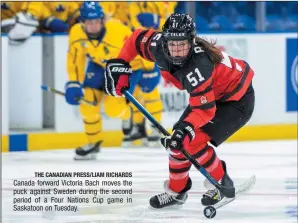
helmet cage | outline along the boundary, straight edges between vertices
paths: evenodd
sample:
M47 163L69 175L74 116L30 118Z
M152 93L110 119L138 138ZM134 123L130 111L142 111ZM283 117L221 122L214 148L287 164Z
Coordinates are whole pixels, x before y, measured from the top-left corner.
M186 60L188 60L191 55L192 51L194 47L194 38L195 36L196 35L183 32L174 32L176 33L170 32L163 32L162 48L165 56L167 60L175 65L183 65ZM171 54L168 45L169 41L184 41L182 40L187 40L188 43L187 48L188 46L188 51L187 55L180 57L182 56L171 56ZM183 50L187 50L185 47Z

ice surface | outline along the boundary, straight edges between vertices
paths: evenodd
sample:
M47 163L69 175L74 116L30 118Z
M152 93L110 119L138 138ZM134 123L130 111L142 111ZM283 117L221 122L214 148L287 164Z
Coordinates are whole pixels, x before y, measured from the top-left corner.
M200 197L205 191L203 184L204 177L193 167L189 173L194 183L188 199L181 209L169 209L157 210L148 209L150 197L163 191L163 181L168 178L168 169L167 154L164 149L133 148L129 149L111 148L102 150L96 161L73 161L73 150L65 150L34 152L19 152L2 154L2 223L41 223L45 222L62 223L74 222L79 223L161 223L197 223L210 222L233 223L292 223L297 222L297 141L268 141L266 142L234 143L226 143L216 150L220 158L226 161L229 173L237 185L250 176L255 174L257 179L256 186L246 195L241 197L230 204L218 210L216 217L211 220L205 218L203 214L203 208L200 203ZM35 179L33 174L37 172L54 172L63 171L67 172L88 171L98 172L111 171L132 172L133 192L131 204L78 204L79 208L78 212L13 212L12 203L13 179L24 180Z

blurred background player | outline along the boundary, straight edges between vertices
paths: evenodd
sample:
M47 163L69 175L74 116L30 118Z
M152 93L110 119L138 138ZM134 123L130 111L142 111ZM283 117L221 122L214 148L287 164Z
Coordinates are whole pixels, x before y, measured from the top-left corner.
M67 2L54 1L50 2L44 2L45 7L46 6L50 13L52 19L55 18L60 20L64 22L66 27L63 29L61 30L67 30L68 32L69 27L79 22L79 15L80 17L79 6L80 6L78 2ZM47 22L50 23L51 19L50 21L49 18Z
M151 28L157 30L161 30L164 23L168 16L174 12L176 5L177 7L177 2L131 2L129 5L129 10L130 24L133 29L141 28L143 29L147 29Z
M112 118L119 118L123 120L128 120L131 116L131 108L128 104L125 98L114 98L110 96L104 95L103 89L104 79L104 69L106 61L118 55L123 44L126 39L131 33L130 29L119 21L114 19L106 20L101 6L96 2L83 2L80 8L80 15L81 23L74 25L71 29L69 35L68 70L69 80L66 84L66 101L72 105L79 105L77 98L83 97L88 100L97 102L97 106L93 106L86 104L80 104L79 109L84 122L86 136L88 140L88 144L82 147L77 148L75 159L94 159L98 151L103 140L102 125L102 118L100 114L100 102L103 101L104 110L107 115ZM132 67L133 71L132 80L130 91L133 92L135 85L138 84L145 88L151 87L141 82L142 67L141 58L139 57L132 62ZM155 79L157 85L160 79Z
M1 2L1 24L2 32L7 33L11 43L21 43L25 41L35 32L39 30L43 30L51 32L67 32L70 24L68 22L70 12L77 10L77 3L70 3L38 2ZM62 17L60 16L62 12L66 15Z
M158 87L160 76L159 69L153 63L140 58L142 66L142 77L135 86L133 94L143 105L148 110L152 113L157 120L161 121L161 116L163 107ZM153 147L160 146L159 140L160 138L160 134L156 128L150 125L148 131L146 130L144 117L133 105L129 105L133 108L133 114L131 118L127 120L123 120L122 129L124 136L122 146L127 147L144 145L146 146ZM120 20L123 24L127 26L132 30L138 27L140 23L135 23L135 27L132 22L131 10L135 10L130 6L135 3L121 2L100 2L100 4L109 18ZM146 24L154 23L152 13L156 13L151 10L146 8L148 16L141 21L148 20ZM137 16L138 12L134 12L133 16ZM150 24L147 28L154 28ZM159 19L158 24L159 26Z

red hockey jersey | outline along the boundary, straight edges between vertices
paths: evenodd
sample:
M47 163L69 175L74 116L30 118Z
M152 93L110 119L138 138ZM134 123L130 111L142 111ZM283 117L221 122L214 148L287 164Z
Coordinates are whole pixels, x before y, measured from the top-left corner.
M118 58L122 59L129 62L139 55L148 60L156 63L160 69L163 77L175 85L179 90L187 90L190 95L189 99L189 103L191 110L184 119L184 121L192 124L194 128L198 128L204 125L214 117L216 109L216 101L238 101L244 95L252 81L254 73L250 67L245 61L234 58L222 51L223 61L219 64L215 65L200 46L195 45L193 51L191 58L181 67L175 66L168 61L164 55L161 44L162 34L153 30L136 30L127 40L124 45Z

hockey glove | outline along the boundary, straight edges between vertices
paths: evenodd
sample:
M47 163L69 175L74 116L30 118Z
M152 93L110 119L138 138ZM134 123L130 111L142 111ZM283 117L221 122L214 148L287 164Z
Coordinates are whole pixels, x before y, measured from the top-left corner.
M122 91L125 90L129 89L130 85L129 84L129 77L131 76L132 72L131 65L130 67L129 63L121 59L112 59L107 61L105 73L105 92L110 95L115 96L122 96Z
M79 82L75 81L70 81L66 83L65 90L66 88L65 96L66 102L71 105L78 105L79 103L80 98L84 97L83 96L83 91L82 86Z
M190 124L186 122L181 122L174 130L171 136L169 136L161 138L161 144L167 149L176 150L180 150L191 142L195 137L195 132L191 124Z
M158 29L160 24L160 16L156 14L150 13L139 13L141 14L137 15L137 18L140 24L144 27L150 29L148 28Z
M50 30L52 33L59 32L67 32L69 28L69 24L68 24L65 22L52 16L46 19L41 21L41 26L42 28Z
M39 21L33 16L29 13L25 12L18 12L15 16L15 18L16 22L14 27L8 32L8 36L10 40L10 43L21 43L27 40L37 29L39 25Z

